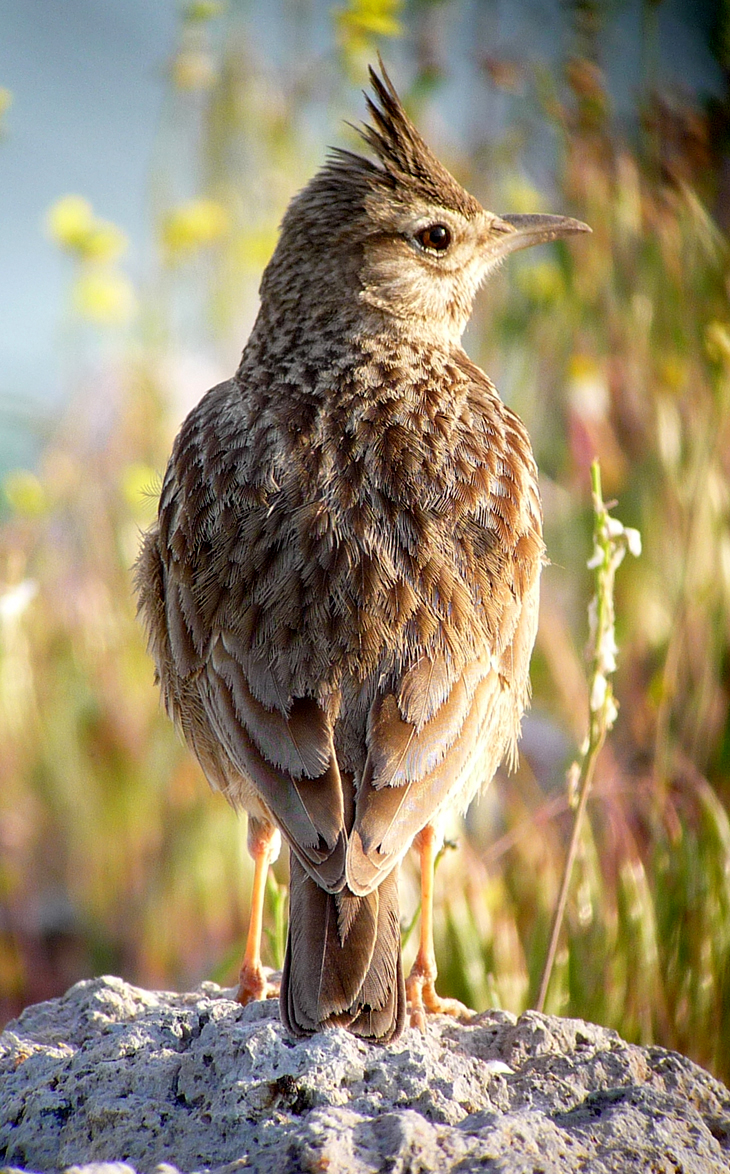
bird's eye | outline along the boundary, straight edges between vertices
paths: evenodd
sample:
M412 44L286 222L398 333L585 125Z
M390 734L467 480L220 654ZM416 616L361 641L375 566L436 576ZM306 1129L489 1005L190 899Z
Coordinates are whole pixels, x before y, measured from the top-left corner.
M437 251L441 252L447 249L451 242L451 232L447 226L439 223L429 226L419 231L416 235L416 239L422 248L432 251Z

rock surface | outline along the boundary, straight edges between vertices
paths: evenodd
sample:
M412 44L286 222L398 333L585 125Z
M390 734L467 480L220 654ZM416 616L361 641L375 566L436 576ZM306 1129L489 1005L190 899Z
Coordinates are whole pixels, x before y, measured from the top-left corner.
M191 994L155 993L137 989L114 977L80 982L59 999L28 1008L0 1037L0 1161L6 1168L50 1172L72 1168L75 1174L133 1174L249 1170L269 1174L453 1171L500 1171L518 1174L625 1171L659 1174L707 1174L730 1171L730 1092L689 1060L659 1048L642 1048L625 1044L614 1032L578 1021L526 1013L518 1019L504 1012L486 1012L465 1025L439 1017L423 1036L410 1028L391 1048L369 1046L337 1028L295 1044L283 1033L275 1001L241 1007L211 983Z

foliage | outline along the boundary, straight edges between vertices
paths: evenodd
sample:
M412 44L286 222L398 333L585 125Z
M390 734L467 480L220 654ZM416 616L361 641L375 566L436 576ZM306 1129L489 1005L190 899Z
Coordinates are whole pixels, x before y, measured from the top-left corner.
M634 124L619 126L600 70L601 33L585 4L564 16L570 52L558 77L533 62L481 57L475 10L458 0L448 16L474 44L472 122L428 137L471 190L490 207L575 213L594 227L593 238L517 257L481 298L467 346L527 422L541 468L548 550L533 691L520 769L498 779L456 832L460 849L444 853L438 871L436 924L442 991L480 1008L488 1003L518 1010L535 1003L572 823L563 774L586 734L589 692L582 659L590 585L590 463L599 456L607 493L619 499L621 516L644 535L644 555L625 564L616 583L619 715L596 767L547 1008L612 1025L628 1038L680 1048L728 1079L730 1050L730 275L721 190L729 95L709 106L645 88ZM16 470L5 484L0 550L0 997L6 1015L86 974L113 969L146 985L187 985L210 975L232 981L244 929L250 868L242 828L220 798L212 796L161 711L131 597L130 569L179 420L206 384L231 371L255 311L256 285L287 199L323 157L317 127L342 140L333 112L352 118L359 98L348 80L397 18L406 32L398 47L424 127L437 103L449 111L447 84L463 68L440 47L445 8L423 1L407 7L350 4L334 17L325 58L291 6L292 55L278 74L253 54L254 34L234 13L221 19L218 5L188 4L169 76L169 105L153 173L151 219L157 230L157 262L121 309L80 279L120 277L121 236L76 196L56 205L48 222L53 239L70 255L71 407L37 470ZM269 960L280 961L285 865L278 862L269 890ZM403 880L404 925L418 906L416 872L409 864ZM551 174L538 185L526 178L536 140ZM504 134L481 133L498 102L507 113Z

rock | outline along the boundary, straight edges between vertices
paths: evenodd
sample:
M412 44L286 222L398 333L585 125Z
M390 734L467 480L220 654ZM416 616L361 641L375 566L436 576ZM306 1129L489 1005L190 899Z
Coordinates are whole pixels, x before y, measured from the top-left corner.
M675 1052L627 1045L612 1031L578 1021L526 1013L517 1019L506 1012L489 1011L464 1024L438 1017L423 1035L409 1028L391 1048L372 1047L337 1028L296 1043L285 1036L274 1000L241 1007L212 983L191 994L147 992L111 977L80 982L61 998L29 1008L0 1035L0 1159L9 1169L80 1174L189 1174L200 1171L359 1174L489 1170L521 1174L565 1174L572 1171L671 1174L710 1174L730 1170L730 1092L704 1071Z

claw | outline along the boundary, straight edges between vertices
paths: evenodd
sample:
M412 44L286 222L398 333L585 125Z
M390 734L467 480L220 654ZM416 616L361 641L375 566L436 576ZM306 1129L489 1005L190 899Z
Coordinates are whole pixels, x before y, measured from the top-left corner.
M271 980L272 971L267 968L244 960L239 975L239 982L235 1000L244 1006L253 1001L279 997L279 982Z
M427 1013L448 1015L466 1022L476 1013L457 1000L452 998L443 998L436 993L435 986L436 971L434 962L427 958L420 957L420 952L406 982L406 993L409 1006L411 1026L425 1033Z

